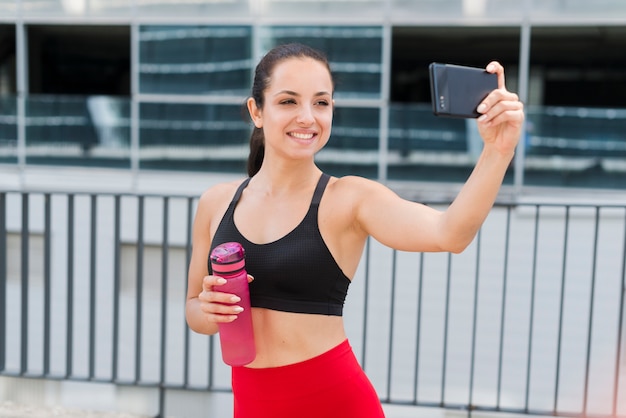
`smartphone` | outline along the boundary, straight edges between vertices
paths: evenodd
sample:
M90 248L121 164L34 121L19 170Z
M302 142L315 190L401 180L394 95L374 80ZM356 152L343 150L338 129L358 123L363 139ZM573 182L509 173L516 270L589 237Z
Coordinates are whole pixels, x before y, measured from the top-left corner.
M497 74L488 73L485 69L449 64L431 63L429 67L432 108L435 115L440 116L463 118L476 118L481 115L475 109L489 93L498 87Z

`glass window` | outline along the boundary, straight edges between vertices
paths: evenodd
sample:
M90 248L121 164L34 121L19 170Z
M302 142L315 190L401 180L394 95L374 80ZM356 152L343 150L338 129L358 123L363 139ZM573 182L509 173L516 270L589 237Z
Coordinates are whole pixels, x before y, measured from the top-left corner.
M337 97L376 98L380 98L381 92L382 52L382 27L351 27L305 26L291 27L285 26L267 27L262 36L264 50L266 51L279 44L290 42L299 42L309 45L322 51L327 55L333 72L337 82L336 91Z
M392 29L392 37L389 122L387 172L388 178L394 180L408 180L464 182L471 171L482 146L482 141L477 132L475 121L436 117L432 111L429 75L428 67L431 62L453 63L484 68L493 59L499 60L506 69L508 89L515 91L519 48L519 27L445 27L399 26ZM512 177L508 176L504 182L512 182Z
M524 183L531 185L602 188L624 188L626 184L626 108L618 109L575 107L545 107L536 106L527 108L527 132L524 138L526 147Z
M339 176L346 175L360 175L371 178L377 178L378 172L379 128L380 112L378 108L339 107L335 109L331 138L325 147L317 155L316 160L319 166L330 174Z
M626 184L626 100L626 55L615 53L626 49L626 29L622 26L544 26L532 28L530 53L531 61L527 114L526 155L524 174L524 184L578 187L624 188Z
M130 168L130 103L129 99L106 96L47 96L30 95L26 102L26 162L36 164L52 164Z
M0 95L0 163L17 163L17 100L15 96L4 96Z
M464 182L470 173L482 148L482 140L477 132L475 120L434 117L430 104L393 104L389 110L388 169L388 177L393 180L432 181ZM510 172L505 182L510 183L513 177Z
M140 30L139 43L139 84L141 93L156 94L198 94L248 95L253 64L251 58L251 28L244 26L142 26Z
M236 172L245 173L251 126L244 117L242 105L216 104L141 103L140 108L140 168Z

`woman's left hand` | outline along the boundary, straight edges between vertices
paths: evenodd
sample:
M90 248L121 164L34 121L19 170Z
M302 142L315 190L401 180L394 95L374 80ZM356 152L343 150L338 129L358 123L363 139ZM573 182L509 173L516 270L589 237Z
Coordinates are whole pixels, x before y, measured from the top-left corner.
M498 82L498 88L490 93L481 103L476 110L482 115L477 119L479 133L483 139L485 146L493 146L497 151L503 155L510 155L513 153L522 133L524 117L524 107L517 94L507 91L505 85L504 67L498 62L494 61L485 67L488 72L497 74Z

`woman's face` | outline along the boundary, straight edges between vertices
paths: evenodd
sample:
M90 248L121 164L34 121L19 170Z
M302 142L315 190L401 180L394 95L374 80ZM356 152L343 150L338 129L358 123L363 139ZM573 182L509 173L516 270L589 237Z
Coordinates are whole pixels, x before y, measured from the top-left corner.
M333 86L331 77L325 65L311 58L290 58L276 65L272 74L268 88L264 92L265 103L263 109L257 109L253 101L249 104L254 123L258 127L263 128L265 139L265 153L266 157L272 153L295 159L312 157L326 144L330 137L334 103L332 98Z

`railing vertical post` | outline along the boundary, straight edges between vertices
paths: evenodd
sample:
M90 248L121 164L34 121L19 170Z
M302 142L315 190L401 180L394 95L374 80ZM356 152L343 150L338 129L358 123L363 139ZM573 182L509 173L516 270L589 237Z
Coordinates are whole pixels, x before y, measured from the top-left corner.
M89 312L89 378L93 379L95 375L95 357L96 339L95 335L96 323L96 274L97 234L97 195L92 194L90 200L90 281Z
M119 315L120 306L121 256L121 199L120 195L115 195L114 202L114 258L113 262L114 266L113 275L113 313L112 336L112 369L111 374L113 382L117 381L118 377L119 347Z
M472 410L474 407L473 403L474 385L476 353L476 340L477 328L479 295L480 275L480 264L481 242L482 230L479 230L476 239L476 261L475 278L473 299L472 332L470 363L470 377L468 395L468 416L471 416Z
M621 353L622 347L624 306L626 286L626 216L625 216L623 240L623 249L621 271L621 278L620 297L619 310L616 353L615 370L613 394L612 416L616 416L618 407L619 388L621 365Z
M421 334L422 307L423 303L423 283L424 261L424 254L422 251L419 255L420 263L418 274L418 291L417 300L416 329L415 362L415 366L413 386L413 403L417 405L418 399L419 366L420 356Z
M390 307L389 330L389 338L387 362L387 371L386 394L386 400L390 402L391 396L392 368L393 364L392 359L393 355L394 337L395 308L397 273L397 250L392 250L392 270L391 274Z
M43 270L44 278L44 333L43 341L44 345L43 356L43 374L48 375L50 371L50 357L51 319L51 273L50 269L51 261L51 197L49 193L44 194L44 245L43 249L44 253L44 266Z
M67 289L67 300L66 327L67 331L66 338L66 378L72 377L73 371L73 308L74 302L73 298L74 286L74 194L68 194L67 201Z
M214 371L213 356L215 348L215 335L211 335L209 338L209 348L207 351L207 359L209 367L208 368L208 377L207 375L208 383L208 390L212 389L214 384Z
M6 344L7 340L6 335L6 308L7 286L7 250L6 215L6 200L7 194L3 192L0 195L0 339L0 372L5 371L6 361Z
M22 193L22 215L21 238L21 329L20 371L21 376L28 371L28 339L29 329L28 325L29 321L29 307L28 303L29 299L29 261L30 257L29 250L29 193Z
M440 406L443 407L445 403L446 387L447 360L449 328L450 308L450 303L449 305L451 290L451 276L452 254L448 252L447 256L446 277L446 289L444 322L443 341L441 385L441 393Z
M169 229L169 198L164 196L163 201L162 245L161 264L162 281L161 282L161 329L160 333L161 337L160 369L159 388L159 400L158 417L164 416L165 402L165 383L166 353L167 331L167 311L168 305L167 301L168 275L169 239L168 231Z
M525 392L524 412L529 413L530 384L531 378L532 352L533 341L534 321L535 299L536 278L538 242L539 224L539 205L535 205L535 220L533 242L532 269L531 278L530 304L529 311L529 326L527 350L528 350L527 357L526 383Z
M557 352L555 378L555 384L553 408L552 413L556 415L558 408L558 404L560 384L560 376L562 344L564 309L565 290L567 266L567 256L569 235L570 219L570 207L566 205L564 224L565 228L563 241L564 243L563 249L561 287L560 291L559 310L559 319L557 339Z
M143 266L144 244L144 217L145 215L144 196L138 196L137 231L137 243L136 266L136 323L135 368L135 376L134 380L137 384L141 379L142 328L143 292Z
M496 405L496 409L499 410L501 405L502 385L503 358L504 348L504 339L506 315L507 280L508 278L508 263L510 239L511 215L511 207L508 205L506 212L505 242L504 251L502 291L500 327L498 363L497 392Z
M189 265L191 259L192 245L192 222L193 217L192 213L193 205L193 198L189 197L187 200L187 213L186 217L187 221L186 233L185 262L185 278L187 274L187 268ZM190 346L190 330L185 321L184 326L184 343L183 376L184 374L183 383L184 388L189 386L189 370L190 352L189 354ZM188 283L185 287L185 303L186 303Z
M599 221L600 219L600 206L595 206L594 231L594 235L592 261L590 292L590 300L587 333L587 344L586 351L585 374L584 383L583 402L582 415L587 417L587 412L589 392L589 381L591 357L591 349L593 333L594 305L595 291L596 284L598 249Z

